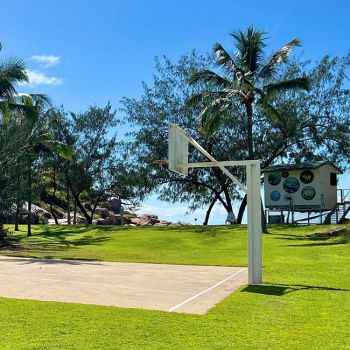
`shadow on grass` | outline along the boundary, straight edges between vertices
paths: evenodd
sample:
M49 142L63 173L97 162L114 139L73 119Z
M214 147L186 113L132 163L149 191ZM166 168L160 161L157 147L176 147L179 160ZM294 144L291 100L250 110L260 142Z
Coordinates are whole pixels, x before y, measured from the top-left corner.
M350 231L344 229L339 230L332 230L324 232L318 232L311 234L303 236L290 234L277 234L276 237L278 239L298 242L307 241L311 243L299 244L290 244L286 246L300 247L304 247L327 246L335 245L346 244L350 243Z
M10 236L0 242L0 249L10 253L13 252L29 252L31 251L41 253L64 251L75 249L81 246L85 246L98 245L111 239L111 237L105 235L101 236L97 236L91 232L96 228L94 227L76 226L72 228L56 226L53 228L47 227L41 232L37 233L35 232L30 238L25 235L26 234ZM104 227L98 231L106 232L111 231L111 228Z
M291 293L300 291L309 290L335 291L350 292L350 290L346 289L329 287L313 286L297 284L267 284L263 285L250 285L241 290L241 292L246 292L260 294L268 295L281 296Z

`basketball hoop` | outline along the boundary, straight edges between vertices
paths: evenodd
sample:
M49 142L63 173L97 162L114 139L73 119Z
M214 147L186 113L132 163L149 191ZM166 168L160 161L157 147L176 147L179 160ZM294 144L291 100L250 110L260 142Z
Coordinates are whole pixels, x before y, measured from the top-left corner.
M161 168L166 167L168 165L168 161L166 160L155 160L153 163L157 165Z

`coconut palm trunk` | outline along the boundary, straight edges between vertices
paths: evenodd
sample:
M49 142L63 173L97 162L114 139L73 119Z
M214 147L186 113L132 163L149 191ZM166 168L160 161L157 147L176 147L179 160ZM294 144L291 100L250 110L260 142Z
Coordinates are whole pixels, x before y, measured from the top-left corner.
M254 154L253 135L253 109L251 104L249 103L248 103L244 106L246 106L247 124L247 141L248 155L250 160L253 160L254 158Z
M66 193L67 209L67 224L70 225L71 225L71 219L70 202L70 192L69 187L68 178L65 179L67 179L66 184Z
M28 169L28 205L27 224L27 236L32 236L31 226L32 216L32 169L31 164Z

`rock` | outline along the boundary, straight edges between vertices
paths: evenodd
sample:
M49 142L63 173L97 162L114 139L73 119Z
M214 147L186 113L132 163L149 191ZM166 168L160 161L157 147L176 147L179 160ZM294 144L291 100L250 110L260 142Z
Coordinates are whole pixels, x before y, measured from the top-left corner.
M109 214L109 210L106 208L96 208L95 213L95 214L100 216L105 219L108 218Z
M155 220L148 217L136 217L131 220L131 224L133 224L141 226L148 226L153 225L157 222Z
M88 210L91 211L92 209L91 205L88 203L83 203L83 207Z
M76 217L76 222L77 224L81 224L86 225L88 223L86 218L82 216L77 214ZM71 221L73 224L73 218L72 216Z
M161 220L160 221L154 224L154 226L168 226L172 224L172 222Z
M100 219L94 220L96 225L108 225L110 224L108 219L104 219L102 218Z
M124 218L124 222L125 224L133 222L132 221L132 219L136 217L135 215L126 213L125 215L125 212L123 216Z
M40 223L38 214L34 213L32 213L31 216L31 223L34 224L38 224ZM27 223L27 220L28 214L26 214L22 216L22 218L24 221L24 223Z
M146 218L141 218L140 222L140 226L150 226L154 224L154 221L152 219Z
M137 217L135 217L131 219L131 224L138 225L140 225L140 223L142 219Z
M47 210L43 209L40 207L34 204L32 204L32 209L31 207L32 214L36 214L38 216L42 216L48 219L52 218L52 216ZM27 214L28 210L28 204L29 203L25 202L22 208L24 209Z
M111 210L112 211L116 214L120 214L121 208L121 200L119 198L113 197L109 199L108 202L109 205Z
M122 219L121 215L117 214L110 214L110 215L108 219L111 225L122 225Z
M154 220L158 220L158 216L157 215L149 214L143 214L139 217L144 218L148 218Z

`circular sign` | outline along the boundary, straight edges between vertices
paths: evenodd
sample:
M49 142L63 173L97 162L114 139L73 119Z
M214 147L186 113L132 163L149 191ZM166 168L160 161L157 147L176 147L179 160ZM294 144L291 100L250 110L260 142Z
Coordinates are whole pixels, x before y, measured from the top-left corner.
M314 178L314 173L310 170L305 170L301 172L300 177L301 182L306 183L304 184L308 184L312 182Z
M289 172L287 171L283 171L281 174L281 175L283 178L287 178L289 176Z
M281 196L280 192L276 191L272 191L270 194L270 199L273 201L277 201L279 200Z
M306 200L311 200L315 197L316 193L316 191L313 187L309 186L307 186L303 188L301 192L302 198Z
M293 177L289 177L284 181L283 186L284 190L288 193L293 193L297 192L300 186L299 180Z
M269 184L273 185L274 186L278 185L281 181L281 176L277 173L271 173L270 175L269 173L268 180Z
M292 195L288 193L284 195L284 200L288 202L291 202L292 200Z

